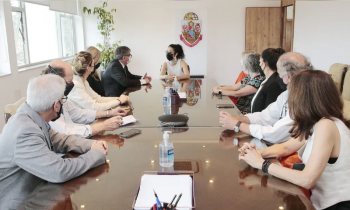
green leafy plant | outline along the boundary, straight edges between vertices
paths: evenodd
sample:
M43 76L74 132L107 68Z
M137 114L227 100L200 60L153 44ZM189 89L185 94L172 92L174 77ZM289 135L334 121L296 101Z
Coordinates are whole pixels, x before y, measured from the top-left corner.
M114 58L114 51L119 45L122 41L123 40L115 41L117 42L111 44L110 40L110 36L111 32L115 30L114 25L114 21L113 16L112 14L116 12L116 9L112 9L109 11L106 10L107 4L107 2L103 2L102 6L98 7L94 7L93 10L89 9L86 7L83 8L83 13L87 13L89 16L91 13L97 17L97 21L98 27L97 27L103 37L103 44L99 43L97 43L97 47L101 50L102 55L101 62L103 68L105 69L108 65Z

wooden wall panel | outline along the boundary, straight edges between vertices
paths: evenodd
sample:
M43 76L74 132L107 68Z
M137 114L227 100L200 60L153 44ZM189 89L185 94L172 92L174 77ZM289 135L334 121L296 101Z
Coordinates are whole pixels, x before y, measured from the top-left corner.
M295 0L282 0L281 3L281 7L290 6L291 5L295 5Z
M290 52L292 51L292 47L293 31L293 20L288 20L287 19L285 27L286 26L285 40L283 44L283 48L286 52Z
M281 7L270 7L268 8L246 8L246 50L253 50L260 54L261 54L263 50L270 47L275 48L281 47L282 29Z

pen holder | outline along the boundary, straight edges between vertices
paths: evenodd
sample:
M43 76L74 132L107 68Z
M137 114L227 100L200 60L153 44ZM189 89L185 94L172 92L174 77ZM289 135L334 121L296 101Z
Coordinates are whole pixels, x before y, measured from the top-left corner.
M177 94L179 93L171 93L171 103L172 105L177 104L179 103L180 99L179 95Z
M171 210L167 207L168 203L163 203L162 210ZM157 204L154 204L153 207L150 208L150 210L157 210ZM175 209L177 208L173 209L173 210L177 210Z

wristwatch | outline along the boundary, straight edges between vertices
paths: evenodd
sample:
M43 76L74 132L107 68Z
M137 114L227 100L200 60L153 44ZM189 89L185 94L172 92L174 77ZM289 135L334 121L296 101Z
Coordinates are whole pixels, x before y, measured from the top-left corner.
M240 121L238 121L238 122L234 128L234 129L235 132L239 132L239 126L240 126L242 122Z
M221 99L222 97L222 91L220 89L218 92L218 98Z

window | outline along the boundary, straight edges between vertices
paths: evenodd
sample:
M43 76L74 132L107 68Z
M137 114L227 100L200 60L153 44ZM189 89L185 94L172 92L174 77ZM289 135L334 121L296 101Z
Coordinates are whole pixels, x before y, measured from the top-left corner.
M24 67L46 62L53 59L68 57L75 54L75 40L73 16L49 10L49 7L40 5L15 1L11 1L12 9L12 17L13 21L16 47L18 67Z

